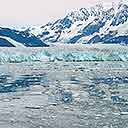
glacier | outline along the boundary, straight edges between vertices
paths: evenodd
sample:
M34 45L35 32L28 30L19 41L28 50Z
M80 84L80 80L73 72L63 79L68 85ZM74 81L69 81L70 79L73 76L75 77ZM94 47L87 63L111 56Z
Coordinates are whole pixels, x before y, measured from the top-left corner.
M33 49L25 50L25 48L22 48L21 52L18 48L16 49L8 48L10 49L1 49L0 54L0 63L5 63L7 62L12 63L31 62L37 62L35 61L44 62L55 62L59 61L70 62L78 62L83 61L81 62L88 61L128 61L128 52L127 48L125 49L124 50L124 46L118 46L116 49L115 45L113 46L106 45L104 46L104 44L100 44L96 46L98 47L92 45L92 48L90 45L89 48L81 46L81 48L77 46L73 46L76 47L72 49L70 46L69 49L66 45L64 49L62 46L55 47L50 48L46 49ZM99 48L103 45L105 48ZM61 49L60 47L61 47L63 48ZM108 50L107 48L108 46Z

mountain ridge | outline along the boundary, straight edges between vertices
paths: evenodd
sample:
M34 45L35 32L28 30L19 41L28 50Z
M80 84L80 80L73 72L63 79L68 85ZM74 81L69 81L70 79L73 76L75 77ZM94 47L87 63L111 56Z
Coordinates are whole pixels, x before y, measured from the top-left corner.
M127 2L123 0L123 1L119 2L119 4L115 6L112 2L110 6L104 6L104 4L100 3L92 7L88 8L83 8L77 9L68 13L64 18L56 20L55 22L50 22L45 25L35 26L30 27L22 31L13 29L5 28L0 27L0 36L5 36L10 38L22 44L27 47L46 47L52 44L59 44L57 43L64 44L73 44L77 43L84 44L92 44L96 43L109 44L128 44L128 4Z
M92 7L88 9L84 8L80 8L79 10L68 13L63 19L60 19L54 22L55 23L50 23L44 26L41 26L39 30L39 28L32 28L28 31L31 31L29 32L35 35L48 44L57 42L64 43L72 43L70 44L79 43L96 43L100 42L105 43L123 43L127 44L128 28L128 5L121 2L115 8L114 5L110 6L107 10L105 9L104 8L102 4L99 4L94 7ZM119 36L119 38L116 37Z

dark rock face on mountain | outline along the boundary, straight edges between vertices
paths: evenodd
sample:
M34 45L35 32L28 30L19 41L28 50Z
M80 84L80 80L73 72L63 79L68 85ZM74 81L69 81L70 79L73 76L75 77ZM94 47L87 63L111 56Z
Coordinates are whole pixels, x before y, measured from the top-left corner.
M3 38L0 38L0 47L16 47L12 44L7 40Z
M7 28L0 28L0 36L2 37L6 37L10 38L15 41L22 44L27 47L44 47L49 46L45 44L45 43L35 36L31 34L30 34L26 31L20 31ZM5 39L1 39L3 40L0 40L0 46L5 46L10 47L12 46L11 42L10 42L6 40L6 44L5 41ZM15 47L14 44L13 47Z

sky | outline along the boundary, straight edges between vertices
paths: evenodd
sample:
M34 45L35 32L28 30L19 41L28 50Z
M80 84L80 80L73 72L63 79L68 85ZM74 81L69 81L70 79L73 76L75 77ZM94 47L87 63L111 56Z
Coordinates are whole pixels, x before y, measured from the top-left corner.
M42 24L41 25L45 24L50 21L52 21L59 18L64 17L69 11L77 8L86 7L92 6L100 1L109 3L113 1L116 2L118 1L116 0L0 0L1 7L0 8L0 25L7 26L15 26L22 25L20 26L38 25Z

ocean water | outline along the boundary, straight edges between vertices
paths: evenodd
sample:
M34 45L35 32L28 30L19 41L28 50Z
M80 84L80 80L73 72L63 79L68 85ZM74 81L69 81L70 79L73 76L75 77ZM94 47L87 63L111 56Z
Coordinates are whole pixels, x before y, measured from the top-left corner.
M0 128L70 128L127 128L128 126L128 66L127 62L115 61L108 61L102 62L91 61L89 62L35 62L13 63L0 64Z

